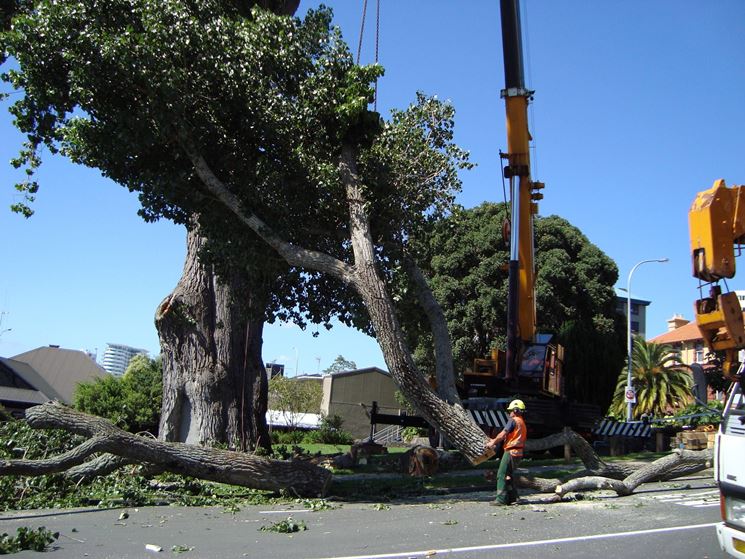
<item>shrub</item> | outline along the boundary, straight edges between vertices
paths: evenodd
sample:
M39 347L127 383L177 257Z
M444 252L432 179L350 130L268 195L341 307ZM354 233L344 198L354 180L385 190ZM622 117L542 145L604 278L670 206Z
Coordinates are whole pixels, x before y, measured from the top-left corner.
M120 428L134 433L147 431L153 434L157 434L159 424L162 400L162 368L160 359L151 359L143 354L133 357L123 376L119 378L111 376L97 379L92 382L81 383L77 386L74 397L74 407L83 412L109 419Z
M299 430L291 430L287 431L272 431L272 444L297 444L302 442L306 436L306 432Z
M329 417L322 417L319 429L307 433L304 442L323 444L352 444L354 440L351 434L342 430L343 419L337 415Z

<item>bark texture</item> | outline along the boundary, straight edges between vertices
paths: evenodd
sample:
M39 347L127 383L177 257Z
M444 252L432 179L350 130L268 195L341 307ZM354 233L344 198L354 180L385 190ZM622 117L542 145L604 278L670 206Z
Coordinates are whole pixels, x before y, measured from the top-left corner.
M262 334L267 296L258 285L250 286L243 273L233 272L219 279L210 266L199 262L199 249L204 240L193 226L187 233L187 253L182 276L175 289L159 306L155 320L160 339L163 364L163 402L159 432L159 439L207 445L226 443L230 448L251 449L261 446L269 449L270 443L265 417L267 402L267 381L261 357Z
M8 460L0 462L0 475L39 475L61 472L88 461L95 453L108 453L135 463L153 464L166 471L212 481L271 491L287 490L301 496L321 496L325 494L331 479L329 471L304 461L279 461L244 453L173 442L165 442L128 433L114 426L110 421L70 409L58 403L48 403L28 409L26 416L28 423L34 428L58 428L87 437L86 441L74 449L57 457L37 461L27 460Z

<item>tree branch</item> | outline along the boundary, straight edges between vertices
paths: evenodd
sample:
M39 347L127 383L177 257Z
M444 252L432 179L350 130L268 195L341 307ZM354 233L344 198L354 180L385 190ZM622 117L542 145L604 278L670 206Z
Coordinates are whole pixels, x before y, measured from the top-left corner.
M185 133L181 132L179 137L180 144L191 161L197 174L207 189L236 216L246 225L258 235L286 261L291 266L307 268L330 274L346 283L353 283L354 268L336 258L324 253L303 248L288 242L279 235L253 212L245 210L240 200L214 173L204 158Z

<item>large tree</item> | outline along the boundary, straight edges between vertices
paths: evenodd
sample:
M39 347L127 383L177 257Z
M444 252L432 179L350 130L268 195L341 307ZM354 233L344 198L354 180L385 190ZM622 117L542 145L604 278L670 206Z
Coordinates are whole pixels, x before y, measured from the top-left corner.
M35 149L42 143L84 164L100 168L116 181L140 193L146 218L165 217L184 222L195 215L206 238L228 248L238 232L259 237L291 267L348 297L349 288L364 308L395 380L421 413L438 426L473 460L483 453L484 436L463 411L436 396L417 369L406 344L386 283L397 268L405 267L419 277L407 244L447 208L457 184L455 169L465 158L452 144L452 108L421 96L416 104L381 125L378 115L367 110L378 67L358 68L337 33L329 30L330 15L326 10L310 13L303 22L255 11L246 19L239 11L209 0L187 3L176 2L114 1L104 6L91 0L39 4L34 12L17 20L6 41L21 70L11 72L11 82L25 94L14 106L18 126L29 134L28 162L35 163ZM429 299L425 281L416 282L424 301Z
M623 329L616 318L614 286L618 275L615 263L566 220L556 216L535 218L537 316L539 331L556 334L566 347L566 390L570 399L607 406L615 387L615 380L623 362ZM504 349L506 318L508 243L505 239L505 221L509 213L506 204L485 203L471 209L458 209L439 223L420 249L426 255L434 292L444 308L453 342L456 371L462 371L472 364L474 358L485 358L493 347ZM410 338L416 342L416 355L423 365L432 362L431 337L427 336L422 313L409 304L405 315L415 320L407 322Z
M159 432L164 440L197 442L202 444L227 443L232 447L250 448L270 445L265 419L266 403L266 381L261 355L261 338L265 315L270 321L284 305L289 305L289 314L302 324L307 307L302 301L293 301L293 295L304 292L302 288L292 287L290 295L279 295L277 276L286 271L287 266L254 266L251 261L267 262L266 250L249 252L248 257L235 248L231 259L222 254L205 258L209 241L204 237L197 216L181 219L188 227L186 260L182 277L174 290L159 307L156 314L156 323L164 356L163 371L165 394ZM242 17L251 18L251 7L258 5L280 15L292 15L298 7L298 0L225 0L225 6L234 7ZM13 0L2 14L3 29L8 29L13 13L33 10L33 1ZM38 186L30 180L18 186L32 201ZM315 303L314 321L328 321L328 313L318 313L319 303ZM22 202L14 208L28 216L33 210ZM15 163L20 164L23 156L28 156L31 168L39 161L28 151Z

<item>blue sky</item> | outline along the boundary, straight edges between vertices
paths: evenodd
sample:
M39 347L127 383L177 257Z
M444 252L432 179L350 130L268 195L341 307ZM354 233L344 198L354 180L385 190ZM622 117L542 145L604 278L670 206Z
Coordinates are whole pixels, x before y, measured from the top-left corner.
M745 184L745 1L721 0L704 4L690 0L621 1L522 0L527 85L536 92L530 115L535 148L533 176L547 184L539 214L564 216L617 263L622 288L633 265L643 259L668 257L668 264L646 264L633 273L633 296L653 301L648 309L647 336L665 332L667 319L677 312L690 320L698 286L691 274L686 213L696 193L722 177L729 184ZM19 176L6 162L16 154L21 139L11 126L6 102L0 110L0 259L3 263L0 279L0 356L10 356L42 345L55 344L74 349L98 349L100 356L107 342L122 343L159 353L153 318L155 308L180 278L185 250L183 229L166 222L146 225L137 215L137 197L100 176L96 171L77 167L58 158L46 157L38 176L41 186L33 218L26 220L6 209L17 199L12 186ZM502 201L498 151L506 146L503 103L499 96L503 78L498 1L411 0L396 2L381 0L380 61L387 70L379 85L378 110L407 106L419 90L453 102L456 109L456 140L471 153L477 169L463 174L462 204L471 207L485 201ZM284 362L290 374L323 370L340 354L362 366L386 366L374 340L346 329L321 330L318 338L291 326L271 326L264 335L264 360ZM362 1L332 0L336 21L355 52L358 44ZM362 62L373 62L375 0L369 0ZM319 3L301 0L299 15ZM745 282L738 278L728 285L734 290Z

